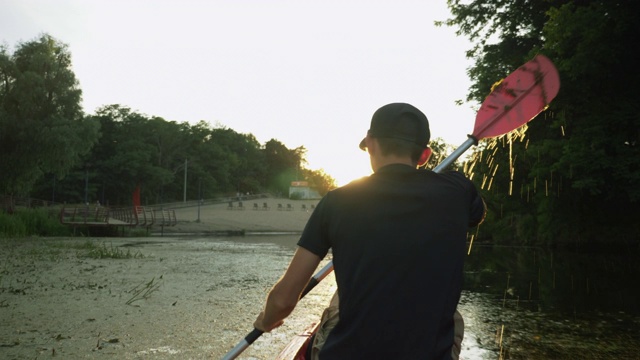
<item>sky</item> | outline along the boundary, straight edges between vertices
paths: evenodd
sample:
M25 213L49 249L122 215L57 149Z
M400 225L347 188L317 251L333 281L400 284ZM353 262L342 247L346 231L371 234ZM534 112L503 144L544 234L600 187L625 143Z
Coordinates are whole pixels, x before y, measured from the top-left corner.
M88 115L104 105L119 104L145 115L162 117L166 120L194 124L202 120L214 126L223 126L241 133L253 134L261 145L274 138L292 149L303 146L307 149L307 168L324 171L336 179L339 186L371 173L368 155L357 147L366 134L372 114L381 106L394 102L407 102L421 109L429 118L432 138L441 137L449 144L460 145L472 131L475 115L472 104L456 105L454 101L465 99L470 84L466 71L472 64L464 55L472 44L455 34L455 28L434 26L434 21L450 18L445 0L156 0L0 0L0 42L12 52L19 43L34 40L45 32L67 45L72 57L73 69L83 93L83 108Z

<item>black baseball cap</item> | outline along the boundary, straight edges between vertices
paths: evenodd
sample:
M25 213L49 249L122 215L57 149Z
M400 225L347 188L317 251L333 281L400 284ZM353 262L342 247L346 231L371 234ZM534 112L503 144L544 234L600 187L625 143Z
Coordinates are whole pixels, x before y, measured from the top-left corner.
M415 107L406 103L391 103L380 108L373 114L370 127L366 135L377 138L390 138L403 140L414 143L422 147L427 147L430 139L430 133L428 120L425 114ZM365 150L366 146L364 138L359 145L360 149Z

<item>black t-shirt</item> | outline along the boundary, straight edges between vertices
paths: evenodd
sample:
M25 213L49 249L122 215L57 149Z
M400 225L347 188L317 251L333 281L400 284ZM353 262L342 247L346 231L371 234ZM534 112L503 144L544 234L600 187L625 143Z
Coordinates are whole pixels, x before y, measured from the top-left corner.
M298 245L324 258L331 248L339 296L340 321L331 332L320 353L320 359L450 359L453 340L453 315L461 293L467 229L481 222L485 212L484 204L473 184L459 172L439 174L425 170L417 170L407 165L396 164L383 167L374 174L332 191L321 200L307 223Z

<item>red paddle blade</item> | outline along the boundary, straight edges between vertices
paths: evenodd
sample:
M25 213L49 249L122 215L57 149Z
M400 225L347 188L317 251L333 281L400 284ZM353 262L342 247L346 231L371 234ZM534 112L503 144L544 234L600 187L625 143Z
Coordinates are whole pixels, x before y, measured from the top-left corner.
M560 83L558 72L552 62L546 57L538 54L534 59L524 64L496 85L481 106L477 114L474 130L472 136L479 140L485 138L493 137L505 134L525 124L546 108L559 91Z

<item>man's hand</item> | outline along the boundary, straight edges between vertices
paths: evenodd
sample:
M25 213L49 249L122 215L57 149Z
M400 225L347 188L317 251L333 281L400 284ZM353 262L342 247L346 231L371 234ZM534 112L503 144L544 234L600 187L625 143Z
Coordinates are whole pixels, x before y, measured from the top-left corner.
M281 320L270 326L266 326L269 324L264 324L264 318L265 314L263 310L258 316L254 323L254 328L255 328L263 332L269 332L274 329L280 326L284 323L284 320Z
M282 278L278 281L270 291L267 297L266 305L255 321L254 326L257 330L268 332L280 326L284 323L284 319L293 311L300 297L300 295L311 278L321 259L313 253L303 248L299 247L293 257L290 264Z

